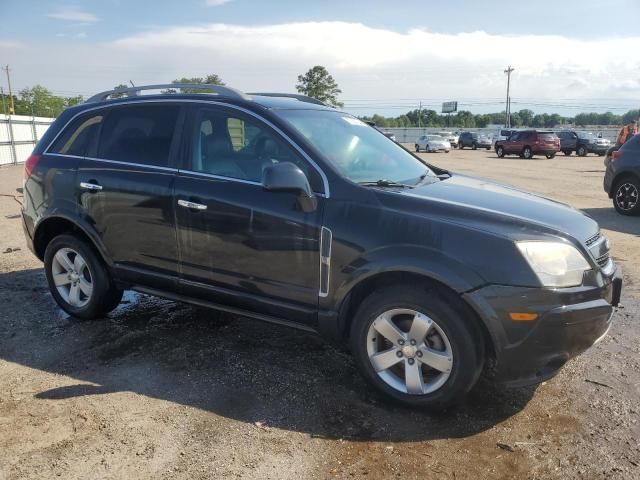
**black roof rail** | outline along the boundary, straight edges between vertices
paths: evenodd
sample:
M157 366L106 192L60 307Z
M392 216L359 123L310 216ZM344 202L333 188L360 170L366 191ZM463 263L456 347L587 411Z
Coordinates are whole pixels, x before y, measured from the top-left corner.
M280 97L297 99L298 101L320 105L329 107L329 105L319 100L309 96L299 94L277 93L251 92L253 93L248 93L248 95L264 96L269 97Z
M226 97L247 100L251 100L251 97L243 92L230 87L208 84L187 84L174 83L170 84L162 84L138 86L127 88L109 90L97 94L89 98L85 103L93 103L106 100L113 95L124 95L130 97L137 97L141 91L149 90L172 89L182 89L205 90L211 91L215 94Z

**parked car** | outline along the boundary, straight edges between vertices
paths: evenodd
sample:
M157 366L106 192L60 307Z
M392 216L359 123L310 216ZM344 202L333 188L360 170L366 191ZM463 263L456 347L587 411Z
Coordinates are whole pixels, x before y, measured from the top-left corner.
M399 402L419 407L442 407L463 399L483 371L507 387L536 383L552 377L568 359L587 349L607 332L621 291L621 276L609 254L609 245L593 219L571 207L514 189L431 166L354 117L306 96L283 94L247 94L222 86L163 85L106 91L64 111L49 128L25 164L22 221L28 246L42 262L52 296L65 313L81 319L101 318L119 304L124 288L317 333L331 342L348 347L364 377L377 389ZM143 94L165 88L205 88L215 93ZM240 334L255 337L249 326ZM296 359L304 359L304 352L295 351Z
M436 135L440 136L446 140L449 141L450 145L455 148L458 146L459 137L456 133L448 131L445 131L441 132L436 132Z
M494 147L496 142L501 141L507 140L513 133L517 131L516 129L506 128L505 128L497 130L491 137Z
M614 208L621 214L626 215L636 215L640 214L640 203L639 199L640 189L640 134L633 137L621 146L619 149L614 147L607 155L610 159L605 172L604 181L604 190L613 201Z
M416 140L415 147L415 151L418 152L422 151L431 152L443 151L449 153L451 148L451 144L447 140L440 136L436 135L423 135Z
M507 155L518 155L523 158L530 159L535 155L544 155L549 159L555 157L556 153L560 151L560 141L554 132L538 130L524 130L515 132L506 140L496 142L495 149L497 156L501 158Z
M590 132L574 131L562 131L557 133L561 143L561 151L567 156L575 152L580 156L585 156L589 153L594 153L601 156L605 155L607 151L611 146L611 142L607 139L599 137Z
M473 132L463 132L460 134L458 148L463 150L465 147L469 147L475 150L478 148L484 148L490 150L492 146L492 142L490 138L485 135L479 133Z
M397 141L396 138L395 134L389 131L382 131L382 132L386 137L395 142Z

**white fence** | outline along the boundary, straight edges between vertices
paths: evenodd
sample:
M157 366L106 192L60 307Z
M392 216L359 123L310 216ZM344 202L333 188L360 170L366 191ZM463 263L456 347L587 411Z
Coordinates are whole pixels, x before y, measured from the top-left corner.
M476 128L444 127L425 127L421 128L415 127L408 127L404 128L381 128L382 130L391 132L396 136L396 140L401 143L414 143L418 137L428 134L435 134L439 132L458 132L467 131L484 133L489 136L493 136L497 133L497 129ZM597 135L601 133L603 138L609 139L611 142L615 142L620 127L575 127L574 130L579 131L587 131L592 132ZM566 128L560 128L548 129L558 132L558 131L570 129L569 127Z
M28 158L37 142L40 140L48 128L55 119L42 117L17 116L0 115L0 165L13 164L23 162Z

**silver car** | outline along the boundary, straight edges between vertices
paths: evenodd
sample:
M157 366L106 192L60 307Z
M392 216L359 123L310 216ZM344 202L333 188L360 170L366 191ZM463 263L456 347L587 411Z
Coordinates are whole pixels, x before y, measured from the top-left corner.
M447 154L451 149L451 145L449 141L438 135L423 135L416 140L415 144L415 148L416 152L424 151L429 152L445 151Z

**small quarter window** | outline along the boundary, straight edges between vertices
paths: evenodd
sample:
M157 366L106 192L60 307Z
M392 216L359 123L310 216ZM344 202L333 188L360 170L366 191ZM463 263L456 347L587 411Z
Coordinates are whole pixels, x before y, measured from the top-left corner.
M82 115L68 126L60 137L55 142L50 150L53 153L77 156L85 156L90 144L96 137L103 120L102 114L97 115Z

